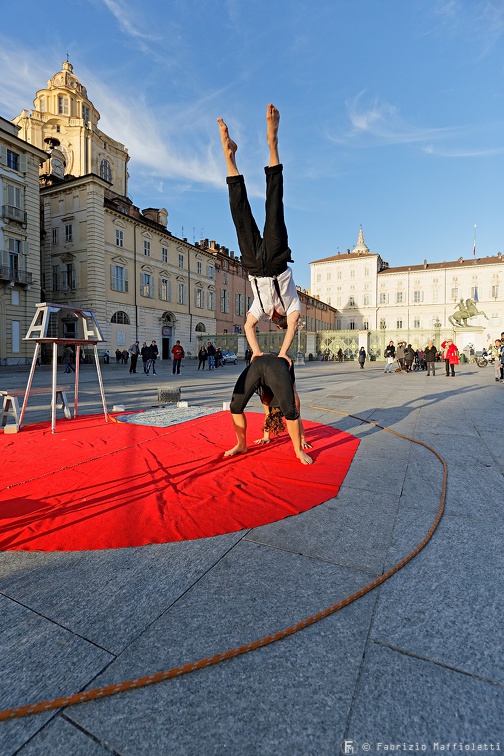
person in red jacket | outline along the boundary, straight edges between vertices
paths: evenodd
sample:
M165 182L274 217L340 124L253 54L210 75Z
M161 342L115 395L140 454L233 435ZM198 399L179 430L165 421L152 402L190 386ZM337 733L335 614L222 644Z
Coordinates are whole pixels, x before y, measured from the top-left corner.
M451 368L451 376L454 377L455 375L455 365L458 365L459 363L458 349L451 339L447 339L441 343L441 347L443 350L443 359L445 362L446 372L446 376L449 377Z
M175 345L173 346L171 351L173 356L173 365L172 374L180 374L180 367L182 358L185 356L185 352L183 348L180 344L180 340L177 340Z

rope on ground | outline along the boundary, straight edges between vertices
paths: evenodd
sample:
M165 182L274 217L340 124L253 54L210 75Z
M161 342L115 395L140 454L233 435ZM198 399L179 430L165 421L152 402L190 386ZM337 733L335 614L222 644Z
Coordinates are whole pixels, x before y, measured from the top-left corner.
M90 690L35 703L11 708L0 711L0 721L23 717L110 696L126 691L151 685L201 669L212 666L263 647L294 634L337 612L381 585L411 561L428 543L440 522L444 509L446 495L447 467L441 455L428 445L373 422L341 411L309 405L310 408L338 414L358 420L381 429L425 448L434 454L443 465L443 478L440 505L436 516L430 529L421 542L406 556L386 572L360 589L329 607L287 628L253 641L208 657L163 671Z

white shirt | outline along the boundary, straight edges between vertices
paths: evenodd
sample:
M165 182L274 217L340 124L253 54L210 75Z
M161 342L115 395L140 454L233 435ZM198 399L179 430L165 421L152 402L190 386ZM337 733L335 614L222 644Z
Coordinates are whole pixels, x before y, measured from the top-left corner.
M288 315L295 311L301 312L301 305L295 283L294 282L291 268L287 267L287 270L280 274L277 278L278 285L284 306L278 295L273 277L256 277L249 274L249 279L251 283L254 299L249 311L259 321L263 316L270 320L275 310L279 315Z

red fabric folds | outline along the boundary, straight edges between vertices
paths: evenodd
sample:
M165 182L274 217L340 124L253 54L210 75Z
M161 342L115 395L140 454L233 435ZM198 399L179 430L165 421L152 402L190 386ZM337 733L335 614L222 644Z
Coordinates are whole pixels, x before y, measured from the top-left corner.
M103 416L88 416L58 423L56 434L52 434L49 424L29 426L17 434L0 436L2 453L0 507L0 550L89 550L128 547L213 536L266 524L307 510L337 495L358 446L358 439L331 427L304 421L307 439L315 447L310 452L315 464L304 466L295 458L287 433L265 446L254 446L252 441L262 435L263 414L247 413L249 453L226 459L222 453L236 443L228 412L221 412L167 428L104 421Z

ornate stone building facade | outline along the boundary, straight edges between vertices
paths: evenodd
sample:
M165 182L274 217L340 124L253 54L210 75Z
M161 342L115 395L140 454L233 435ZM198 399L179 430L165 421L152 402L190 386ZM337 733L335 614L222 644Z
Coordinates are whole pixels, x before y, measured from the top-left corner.
M89 98L86 89L77 78L69 61L65 61L61 68L35 96L33 111L24 110L10 125L25 142L27 150L40 155L40 194L42 225L41 262L37 264L37 285L27 317L30 323L36 301L44 301L85 307L95 310L110 352L127 349L133 341L157 341L162 359L170 358L173 341L180 339L188 356L197 354L198 340L236 337L229 345L244 353L243 338L238 342L252 298L252 290L240 258L228 249L206 239L193 245L168 231L168 212L163 208L137 208L128 197L128 150L98 128L100 115ZM336 310L324 302L301 291L303 330L308 331L334 327ZM51 324L52 333L62 338L74 336L75 320L69 311L62 310ZM39 215L37 204L37 166L32 172L33 200L30 216L38 239ZM268 321L260 321L259 332L278 334ZM38 259L39 243L33 246L34 260Z
M462 323L460 328L480 341L474 346L481 348L504 330L504 257L501 252L491 257L465 259L461 257L455 261L429 263L426 259L423 264L390 268L378 253L371 253L365 242L361 227L356 247L351 251L311 262L311 292L337 309L336 326L338 330L378 331L401 334L413 344L418 335L419 346L425 335L458 328L457 319L452 317L470 302L471 316L466 326Z
M0 364L15 364L27 362L32 357L32 349L23 340L35 312L35 306L40 300L40 222L39 199L39 167L48 157L43 151L24 142L19 136L19 127L0 117L0 194L1 198L0 237Z

